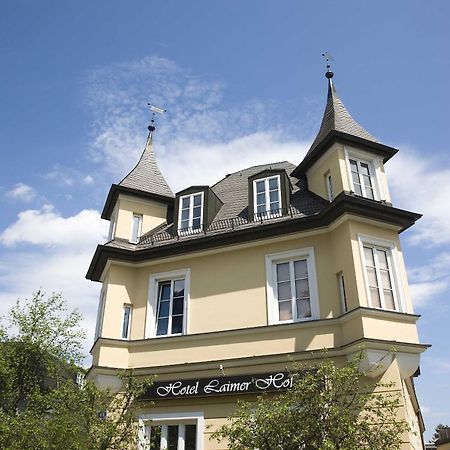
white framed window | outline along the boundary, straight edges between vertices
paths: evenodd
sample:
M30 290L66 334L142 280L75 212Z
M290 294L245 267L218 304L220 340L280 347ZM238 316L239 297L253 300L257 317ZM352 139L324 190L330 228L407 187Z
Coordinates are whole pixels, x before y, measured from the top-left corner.
M111 215L110 219L110 223L108 235L108 241L110 241L114 238L116 226L117 213L115 209L114 211Z
M276 254L266 255L267 291L268 324L296 322L319 318L318 292L313 248L305 248Z
M201 231L203 223L203 217L204 193L202 192L181 196L179 202L178 225L179 234Z
M203 412L188 412L186 413L146 414L140 415L139 420L140 429L139 436L139 450L203 450L204 420L204 416Z
M375 200L384 200L384 193L382 192L381 175L381 168L382 160L376 156L363 151L353 149L345 148L345 153L347 170L350 188L356 195Z
M142 215L134 213L133 212L132 218L131 231L130 242L133 243L138 243L139 239L141 235L142 221Z
M146 330L146 338L186 334L187 332L187 319L189 295L190 273L189 268L171 272L151 274L149 284L149 298L147 311Z
M366 236L360 235L359 240L360 250L364 273L368 303L370 307L396 311L404 311L403 293L400 287L401 284L395 254L395 244L392 242Z
M275 217L281 215L281 211L282 205L281 198L280 175L276 175L270 177L259 179L253 181L254 205L255 217Z
M130 304L124 304L123 313L122 327L122 331L121 335L122 339L129 339L130 335L131 324L132 314L132 305Z
M98 306L97 317L95 332L95 339L101 336L103 324L106 294L106 288L102 287L99 298L99 302Z
M333 187L332 178L330 172L326 172L328 173L325 176L325 181L328 199L331 203L334 199Z
M346 293L345 282L343 272L341 272L337 274L339 293L341 305L341 309L342 313L346 313L348 311L347 298Z

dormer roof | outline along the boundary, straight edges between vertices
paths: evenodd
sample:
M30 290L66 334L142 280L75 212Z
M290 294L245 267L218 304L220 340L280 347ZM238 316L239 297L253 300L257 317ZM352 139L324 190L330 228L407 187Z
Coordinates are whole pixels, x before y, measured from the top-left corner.
M391 158L398 150L380 143L358 123L352 117L339 97L332 80L333 73L328 71L326 75L328 82L328 88L327 101L319 131L305 157L292 173L292 176L301 177L314 163L335 141L339 141L355 145L358 147L366 149L382 156L384 162Z
M150 132L148 136L145 148L137 164L122 180L119 184L113 184L110 189L101 217L109 221L119 194L121 193L143 198L153 199L159 201L170 204L173 203L174 195L172 191L158 167L155 154L153 150L152 133Z

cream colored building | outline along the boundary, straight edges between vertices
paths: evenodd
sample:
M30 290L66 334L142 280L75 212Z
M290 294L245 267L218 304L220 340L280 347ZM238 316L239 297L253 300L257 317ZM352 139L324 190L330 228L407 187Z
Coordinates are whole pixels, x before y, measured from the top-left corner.
M420 354L428 347L419 341L414 310L411 301L399 235L421 216L392 206L384 166L398 150L380 143L352 119L337 95L328 70L328 97L321 128L306 157L297 165L283 161L244 169L228 175L213 186L190 186L174 195L158 168L152 144L152 126L144 153L135 168L117 185L112 185L101 217L111 222L109 242L98 246L86 277L102 284L95 341L92 349L93 363L88 376L102 386L121 388L115 375L118 368L134 368L137 375L158 374L153 395L154 406L142 402L141 423L145 434L158 442L161 448L199 450L227 448L208 438L233 410L238 398L253 399L259 391L286 387L285 372L292 360L311 363L325 350L343 364L364 346L366 354L365 367L374 381L393 381L402 398L401 416L409 422L412 432L405 434L403 449L422 449L423 422L412 379L419 373ZM277 159L275 147L268 160Z

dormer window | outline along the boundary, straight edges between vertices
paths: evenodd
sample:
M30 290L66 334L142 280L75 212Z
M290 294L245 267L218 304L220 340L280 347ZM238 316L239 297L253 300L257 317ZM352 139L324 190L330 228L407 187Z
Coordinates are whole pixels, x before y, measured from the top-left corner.
M280 176L278 175L259 179L253 181L254 185L253 191L254 193L254 201L256 217L273 217L281 215L281 199Z
M199 192L197 193L181 196L179 201L179 205L178 228L180 233L198 232L201 231L203 222L203 216L204 192Z

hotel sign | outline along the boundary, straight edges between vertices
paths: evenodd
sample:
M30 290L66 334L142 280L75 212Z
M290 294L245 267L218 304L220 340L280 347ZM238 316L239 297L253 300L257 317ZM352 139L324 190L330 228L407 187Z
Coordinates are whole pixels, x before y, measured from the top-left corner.
M140 400L153 399L197 397L229 395L235 395L251 393L258 393L283 390L290 388L293 384L293 379L288 372L275 372L266 374L233 376L224 376L213 378L207 378L184 380L176 380L161 382L155 382L144 394Z

